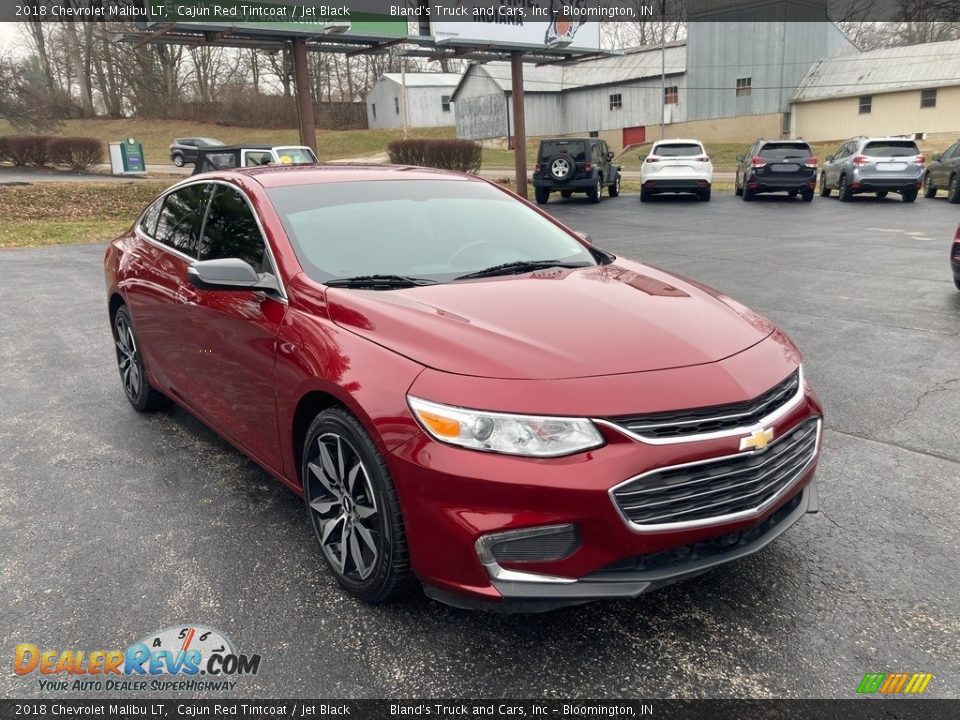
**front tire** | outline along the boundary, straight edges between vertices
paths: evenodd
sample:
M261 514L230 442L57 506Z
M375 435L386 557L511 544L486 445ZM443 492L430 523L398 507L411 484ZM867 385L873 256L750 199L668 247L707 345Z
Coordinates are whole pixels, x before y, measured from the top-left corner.
M541 205L548 204L550 192L549 189L543 188L535 188L535 199L537 204Z
M180 154L175 154L172 159L174 165L179 168L184 166L185 162L183 156Z
M820 187L819 191L821 197L829 197L831 193L831 188L828 186L825 173L821 173L820 180Z
M924 174L923 184L924 194L925 198L929 199L936 198L938 190L936 186L932 184L929 173L929 172Z
M143 363L142 354L134 331L130 312L126 305L122 305L116 311L113 322L113 334L118 367L124 392L131 405L139 412L148 412L161 408L166 402L166 398L149 384Z
M363 427L353 415L341 408L330 408L318 414L307 431L301 463L305 504L315 534L321 546L321 556L340 586L359 599L371 603L382 603L393 597L413 580L402 517L389 471L382 457Z

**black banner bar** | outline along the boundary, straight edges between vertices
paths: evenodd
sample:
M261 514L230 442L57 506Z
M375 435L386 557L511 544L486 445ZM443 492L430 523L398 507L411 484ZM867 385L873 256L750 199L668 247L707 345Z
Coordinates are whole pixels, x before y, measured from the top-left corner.
M96 718L100 720L152 720L188 718L234 718L238 720L262 720L266 718L289 718L303 720L314 718L361 718L368 720L395 718L430 718L434 720L452 720L458 718L548 718L560 720L647 718L667 720L954 720L960 716L960 700L924 700L917 698L863 698L847 700L438 700L194 700L129 698L108 700L0 700L0 718L6 720L22 718Z

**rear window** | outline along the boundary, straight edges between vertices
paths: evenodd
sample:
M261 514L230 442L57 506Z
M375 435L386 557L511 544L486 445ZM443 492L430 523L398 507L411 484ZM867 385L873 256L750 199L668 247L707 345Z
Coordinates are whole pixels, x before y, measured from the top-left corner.
M277 147L275 150L281 164L312 164L316 162L316 159L308 148L296 147Z
M906 157L920 154L917 146L913 141L905 140L902 141L896 140L890 141L880 141L868 142L865 146L863 152L866 155L876 157Z
M666 144L657 144L651 153L661 157L685 157L701 155L704 153L702 146L695 143L670 143Z
M761 157L769 159L798 159L812 156L812 151L809 145L805 143L767 143L760 149L759 154Z
M585 161L585 150L583 142L575 141L546 141L541 144L540 155L543 161L557 154L564 153L571 155L578 161Z

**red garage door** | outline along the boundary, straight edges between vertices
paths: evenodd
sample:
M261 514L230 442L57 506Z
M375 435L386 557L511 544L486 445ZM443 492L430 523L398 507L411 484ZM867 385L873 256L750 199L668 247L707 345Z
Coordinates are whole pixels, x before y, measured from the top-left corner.
M640 144L645 142L645 126L635 126L637 127L623 128L623 146L625 147L636 144Z

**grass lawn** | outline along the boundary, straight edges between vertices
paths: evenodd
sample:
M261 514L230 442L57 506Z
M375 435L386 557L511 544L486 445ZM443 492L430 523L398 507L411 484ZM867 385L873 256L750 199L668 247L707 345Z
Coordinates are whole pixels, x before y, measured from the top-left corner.
M120 141L132 136L143 144L147 165L170 164L168 147L174 138L195 136L216 138L227 144L248 143L299 144L299 135L297 129L277 129L247 128L174 120L111 119L63 120L57 135L94 137L104 142ZM402 130L317 130L318 157L322 160L356 158L385 152L389 142L402 138ZM454 138L455 130L451 127L435 128L412 128L409 135L414 138ZM6 122L0 120L0 135L17 134Z
M0 248L93 242L108 240L125 230L151 199L170 184L165 182L138 181L127 183L74 183L41 183L25 186L0 186Z

